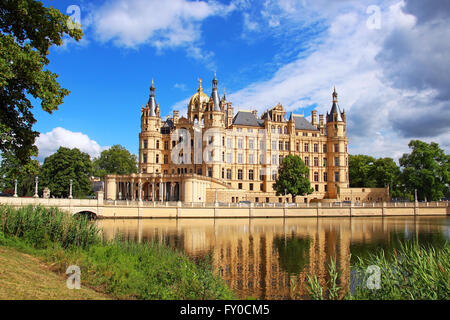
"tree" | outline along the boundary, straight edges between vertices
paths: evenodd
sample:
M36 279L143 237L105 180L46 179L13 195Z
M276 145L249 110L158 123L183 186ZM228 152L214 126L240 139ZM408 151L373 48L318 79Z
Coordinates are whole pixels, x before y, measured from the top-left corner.
M410 194L414 194L414 190L417 189L418 199L421 200L435 201L440 200L446 196L449 192L450 156L445 154L438 144L433 142L429 144L419 140L412 140L408 145L413 151L409 154L404 154L399 161L402 169L401 179L406 189Z
M17 179L18 186L17 189L18 196L31 196L34 194L35 178L38 174L39 170L39 161L30 159L25 163L21 162L12 152L7 152L2 154L2 160L0 166L0 190L14 190L14 180Z
M73 183L73 196L79 198L92 194L92 185L90 179L89 179L93 172L92 163L88 154L81 152L78 148L71 149L60 147L57 152L45 159L40 171L40 191L47 186L50 190L52 195L59 197L68 197L70 180L72 179Z
M120 145L114 145L109 149L102 152L99 158L94 159L94 171L96 176L103 178L107 174L126 174L137 173L137 160L136 156L130 153L127 149Z
M290 194L295 202L296 196L301 196L313 193L310 183L309 178L309 170L299 156L293 155L289 155L283 159L279 167L278 172L278 177L276 181L273 185L273 187L276 192L277 196L284 194Z
M63 44L63 37L66 35L79 41L83 34L80 28L73 28L73 23L69 26L67 22L69 17L52 7L46 9L40 1L32 0L0 0L0 152L13 152L22 163L26 163L37 150L34 143L38 133L32 130L32 126L36 121L31 111L33 107L29 97L40 100L42 109L50 114L63 103L63 98L69 94L68 90L61 87L57 81L58 75L44 68L49 64L48 56L50 46Z
M392 158L378 158L373 164L369 170L369 179L374 182L374 186L378 188L390 187L390 195L395 198L402 197L403 199L404 195L400 180L400 174L401 172L399 167Z
M375 187L375 183L376 183L373 179L370 174L374 163L376 161L373 157L365 155L349 155L349 171L350 187L358 188L371 187Z

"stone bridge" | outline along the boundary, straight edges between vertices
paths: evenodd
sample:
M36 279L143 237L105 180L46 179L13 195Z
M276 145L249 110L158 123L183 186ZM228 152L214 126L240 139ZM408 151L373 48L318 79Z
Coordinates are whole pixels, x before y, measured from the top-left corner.
M15 207L34 206L55 207L73 214L89 214L99 218L256 218L289 217L373 217L396 216L443 216L450 215L449 202L405 203L354 203L350 204L344 203L287 203L202 203L131 201L104 200L102 192L98 192L97 199L55 199L0 197L0 205L9 205Z

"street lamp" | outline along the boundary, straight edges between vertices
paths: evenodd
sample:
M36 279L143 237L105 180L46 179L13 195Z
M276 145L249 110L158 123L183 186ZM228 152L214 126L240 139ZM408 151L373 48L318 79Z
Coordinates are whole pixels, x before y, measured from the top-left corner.
M15 179L14 182L15 183L14 196L12 197L18 197L17 192L17 179Z
M72 188L73 180L71 179L69 180L70 184L69 197L69 199L72 199L73 198L72 193Z
M39 179L37 175L35 178L35 193L33 197L36 198L38 198L39 197L38 192L38 183Z

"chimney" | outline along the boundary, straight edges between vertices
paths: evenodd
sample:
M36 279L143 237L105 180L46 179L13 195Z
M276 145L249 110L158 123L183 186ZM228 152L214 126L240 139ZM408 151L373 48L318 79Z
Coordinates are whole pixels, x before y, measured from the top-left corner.
M313 126L317 126L317 112L318 111L314 110L312 112L311 122Z
M179 111L175 110L173 112L173 118L174 124L177 124L179 119Z

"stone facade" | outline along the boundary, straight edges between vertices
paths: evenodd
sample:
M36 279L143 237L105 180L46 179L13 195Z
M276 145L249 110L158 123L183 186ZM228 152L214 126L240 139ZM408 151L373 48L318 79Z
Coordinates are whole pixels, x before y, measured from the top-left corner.
M238 111L235 115L232 103L228 101L225 94L220 99L218 91L218 79L214 76L210 98L204 93L201 79L197 91L190 100L188 106L187 117L180 117L178 111L174 111L172 117L168 116L164 121L160 116L160 106L156 103L154 83L150 89L150 97L148 103L141 109L141 131L139 135L139 174L106 176L105 184L107 199L116 200L124 200L203 202L293 202L290 196L277 196L272 186L276 179L278 165L284 157L290 154L299 155L309 168L311 185L314 190L314 194L295 198L297 202L321 201L325 199L346 200L340 197L341 190L349 190L348 149L346 114L340 109L336 89L332 95L332 105L330 113L317 117L317 111L312 111L311 120L307 120L304 116L291 113L289 117L280 103L258 116L257 111Z

